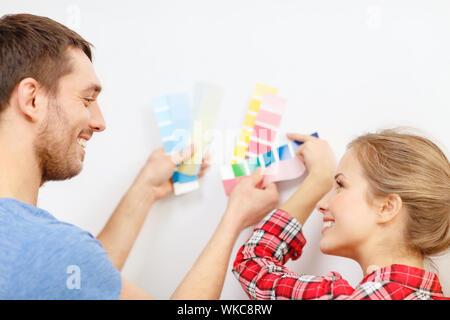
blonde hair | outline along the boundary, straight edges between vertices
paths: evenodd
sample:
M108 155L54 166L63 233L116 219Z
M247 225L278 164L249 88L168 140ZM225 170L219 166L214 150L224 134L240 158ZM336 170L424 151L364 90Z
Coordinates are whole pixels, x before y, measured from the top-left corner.
M424 256L429 256L438 254L450 247L450 164L444 152L434 143L428 139L411 133L402 133L399 128L362 135L350 142L348 147L355 151L364 173L369 183L369 195L374 196L384 196L390 194L395 194L399 195L407 209L408 216L405 228L405 239L408 247Z

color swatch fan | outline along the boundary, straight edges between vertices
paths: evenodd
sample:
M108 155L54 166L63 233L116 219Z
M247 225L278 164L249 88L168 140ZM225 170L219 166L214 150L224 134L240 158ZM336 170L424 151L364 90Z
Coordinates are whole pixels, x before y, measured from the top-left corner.
M277 147L266 153L258 156L254 158L250 158L241 163L223 166L221 169L224 189L227 196L228 196L237 184L246 176L248 176L260 166L262 169L263 181L261 187L265 187L268 183L290 180L298 178L304 174L306 169L304 165L296 155L296 151L303 142L292 141L287 144ZM312 136L318 137L318 133L313 133Z
M280 105L280 108L273 114L274 118L272 120L270 111L260 113L260 109L264 110L268 103L263 104L263 99L267 94L266 102L276 95L278 90L272 87L260 84L257 84L254 89L253 94L250 100L242 129L238 137L232 160L232 164L239 163L250 157L269 150L262 150L264 146L271 143L267 140L269 131L271 134L271 138L275 139L276 130L277 130L281 116L280 112L285 107ZM261 134L255 133L255 126L258 130L263 129L265 134L261 130Z
M190 105L189 96L187 93L179 93L164 95L153 99L152 103L159 130L163 143L164 149L167 154L172 154L182 150L192 143L197 141L196 146L196 150L193 156L182 164L178 166L172 177L175 195L183 194L199 188L198 174L200 170L205 148L208 142L203 140L204 130L210 130L214 128L221 102L223 98L223 88L210 84L198 83L195 87L194 103L192 109ZM202 129L198 137L192 136L194 125L199 125Z
M296 155L296 151L302 143L293 141L279 147L275 147L276 140L281 120L286 104L286 100L276 95L278 89L265 85L257 84L254 90L253 95L250 101L244 121L244 125L237 142L233 156L231 165L222 166L221 171L223 183L226 195L229 195L242 178L251 174L256 168L261 167L263 176L262 188L270 183L298 178L303 175L306 169L304 165ZM317 132L311 135L318 137Z

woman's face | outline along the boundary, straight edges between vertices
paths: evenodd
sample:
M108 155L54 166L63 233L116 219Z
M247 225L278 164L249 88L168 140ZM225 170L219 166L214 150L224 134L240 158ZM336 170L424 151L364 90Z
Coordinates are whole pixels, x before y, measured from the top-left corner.
M369 204L367 198L368 188L368 184L363 175L362 168L352 149L349 149L343 156L338 165L334 183L332 188L318 203L317 208L323 215L324 224L322 231L322 238L320 242L320 248L323 253L357 259L359 255L369 243L372 234L374 234L376 223L376 211L375 207Z

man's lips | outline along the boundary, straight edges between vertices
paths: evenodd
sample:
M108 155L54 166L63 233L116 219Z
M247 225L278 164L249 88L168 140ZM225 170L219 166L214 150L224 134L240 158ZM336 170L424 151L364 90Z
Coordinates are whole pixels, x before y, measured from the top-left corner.
M83 136L79 136L77 139L78 144L84 149L87 145L87 141L89 140L89 137Z

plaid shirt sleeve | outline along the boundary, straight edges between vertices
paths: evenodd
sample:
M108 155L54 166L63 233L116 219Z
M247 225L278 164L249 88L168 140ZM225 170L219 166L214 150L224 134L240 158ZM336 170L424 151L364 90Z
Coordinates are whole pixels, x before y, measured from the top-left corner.
M278 209L271 213L256 226L251 237L239 250L233 266L233 272L250 299L337 299L353 294L354 290L337 272L330 272L325 276L297 275L283 266L290 259L295 260L299 258L306 241L301 231L301 226L298 221L282 210Z

